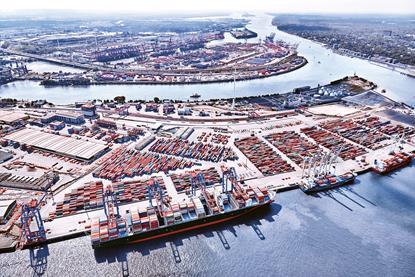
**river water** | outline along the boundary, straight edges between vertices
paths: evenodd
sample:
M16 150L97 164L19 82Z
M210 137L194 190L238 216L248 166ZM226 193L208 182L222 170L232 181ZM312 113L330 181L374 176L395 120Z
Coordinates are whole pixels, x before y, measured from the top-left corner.
M98 252L92 250L88 237L57 243L32 253L28 250L0 255L0 276L28 276L42 273L46 276L120 276L127 273L131 276L339 276L412 276L415 271L415 192L414 188L415 170L413 165L384 177L369 173L358 177L356 184L313 197L306 195L298 190L279 194L275 203L268 209L250 216L239 221L155 241ZM287 91L297 86L324 83L347 74L357 73L386 87L390 96L413 104L412 90L415 80L362 61L338 56L315 44L277 32L278 37L301 41L298 50L310 60L309 65L293 73L268 79L237 83L238 94L252 90L252 94L267 91ZM191 93L191 87L206 95L211 89L214 96L220 87L224 96L232 96L234 86L227 84L203 86L160 87L139 86L133 87L98 87L69 89L53 88L51 97L65 102L82 100L75 96L103 91L109 96L118 94L110 88L120 88L126 93L133 90L129 96L150 91L167 92L173 89L168 95L178 92L184 97ZM19 83L1 89L4 94L14 85L15 92L36 87L29 82ZM30 93L40 93L36 98L46 98L50 90L37 88ZM256 18L255 24L266 26L269 22ZM29 97L30 92L26 92L20 97ZM62 95L58 97L59 93L66 93L66 101Z
M415 164L389 176L381 177L370 173L359 177L354 185L333 191L328 195L322 194L318 197L308 196L298 190L279 194L276 202L268 209L252 215L239 221L156 241L113 249L102 252L95 252L91 249L89 238L85 237L50 245L37 253L37 259L30 259L30 251L24 251L0 255L1 276L28 276L38 272L44 272L45 276L122 276L123 272L128 272L130 276L330 276L388 276L393 277L412 276L415 269L415 192L412 181L415 177ZM172 244L177 253L173 255Z
M272 32L276 33L275 38L292 43L299 43L298 52L307 58L309 63L301 69L282 75L261 79L237 82L235 96L241 96L255 95L273 92L282 93L290 91L296 87L310 85L325 84L335 79L341 78L347 75L357 74L372 81L385 88L388 96L398 101L405 101L409 104L415 104L413 87L415 87L415 79L401 74L372 64L366 61L354 58L345 57L338 55L318 44L277 30L277 28L271 25L272 16L264 15L254 17L248 27L258 33L258 38L249 39L257 42L259 38L263 39ZM187 99L196 92L202 95L204 99L234 97L234 88L233 83L221 83L197 85L136 85L132 86L122 85L115 85L80 87L61 87L45 88L33 81L20 81L0 86L0 97L8 97L20 99L45 99L58 104L63 104L94 99L112 99L118 95L123 95L130 99L139 99L150 100L156 96L162 98ZM45 67L43 63L39 63L31 67L35 70L47 71L60 70L58 66ZM226 35L225 41L236 41L231 35ZM68 68L62 68L64 72Z

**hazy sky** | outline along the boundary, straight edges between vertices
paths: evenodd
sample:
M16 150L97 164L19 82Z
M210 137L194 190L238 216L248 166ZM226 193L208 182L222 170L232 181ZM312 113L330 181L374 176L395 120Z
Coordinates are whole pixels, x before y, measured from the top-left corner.
M160 12L164 13L173 12L190 12L194 11L198 12L211 11L258 11L281 12L306 13L402 13L415 13L415 0L143 0L36 0L1 0L0 10L44 9L65 9L84 10L107 11L154 12Z

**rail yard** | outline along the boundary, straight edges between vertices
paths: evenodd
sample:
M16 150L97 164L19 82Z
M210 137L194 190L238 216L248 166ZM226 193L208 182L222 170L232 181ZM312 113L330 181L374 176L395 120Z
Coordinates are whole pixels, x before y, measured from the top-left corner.
M350 76L316 88L302 87L285 94L273 94L243 98L180 102L164 99L157 101L114 101L108 104L98 100L62 106L45 104L38 107L26 105L6 105L0 112L1 131L0 202L7 202L10 208L2 216L0 228L0 251L9 251L47 242L52 242L90 234L93 246L124 237L128 237L127 233L158 232L163 224L167 226L185 222L194 210L199 219L233 210L228 207L249 207L272 200L271 193L300 188L308 193L352 182L355 175L370 171L384 174L410 163L415 152L415 126L397 117L389 118L386 111L393 109L404 118L414 116L412 110L383 96L372 82L356 76ZM365 102L363 96L376 96L377 101ZM232 182L232 191L227 190L227 179ZM197 200L196 194L203 195L203 203ZM224 192L229 192L229 203ZM164 220L160 221L160 210Z

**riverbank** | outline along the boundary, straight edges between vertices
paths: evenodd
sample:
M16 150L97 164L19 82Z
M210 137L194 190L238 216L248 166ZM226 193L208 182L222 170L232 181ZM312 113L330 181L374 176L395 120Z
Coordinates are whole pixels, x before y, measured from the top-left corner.
M250 80L261 79L284 74L294 71L301 68L307 64L307 59L303 58L302 62L294 67L284 70L261 75L259 74L254 76L238 77L234 77L230 75L228 79L200 80L178 81L171 82L165 81L127 81L92 81L88 83L84 82L78 82L75 80L67 82L67 84L63 84L58 81L55 82L51 81L45 82L45 84L40 83L46 87L62 86L85 87L91 85L185 85L204 84L227 83L235 81L246 81ZM19 80L25 80L25 78L19 78ZM36 80L40 80L37 77Z

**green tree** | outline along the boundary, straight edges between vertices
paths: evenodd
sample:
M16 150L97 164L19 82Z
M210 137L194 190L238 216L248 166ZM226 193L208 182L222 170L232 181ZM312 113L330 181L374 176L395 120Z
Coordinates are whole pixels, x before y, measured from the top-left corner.
M126 97L124 96L116 96L114 99L114 101L120 104L124 104L126 100Z

